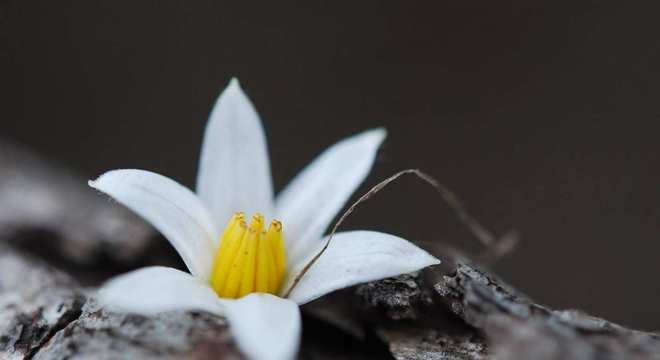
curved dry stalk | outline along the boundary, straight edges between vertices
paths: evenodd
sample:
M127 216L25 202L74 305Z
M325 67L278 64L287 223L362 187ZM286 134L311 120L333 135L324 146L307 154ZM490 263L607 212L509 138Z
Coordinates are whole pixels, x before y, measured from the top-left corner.
M453 192L429 175L418 169L407 169L398 172L377 184L364 194L348 208L334 225L326 242L322 249L310 260L296 277L290 287L285 294L287 298L304 275L325 251L328 247L338 228L344 221L354 210L358 205L367 200L391 183L403 175L412 174L429 184L438 191L445 201L456 214L460 221L464 223L471 231L476 238L488 249L496 245L496 239L494 235L480 224L475 218L470 215Z

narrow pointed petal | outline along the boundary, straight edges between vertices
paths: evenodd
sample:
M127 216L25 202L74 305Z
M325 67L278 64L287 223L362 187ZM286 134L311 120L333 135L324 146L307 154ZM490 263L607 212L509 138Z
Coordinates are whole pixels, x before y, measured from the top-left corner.
M211 312L217 314L223 314L223 305L213 290L202 280L187 273L172 268L162 267L146 267L111 279L100 288L97 294L99 302L112 310L147 315L176 310L199 310Z
M230 329L238 346L251 360L285 360L294 359L298 351L301 331L301 318L297 303L268 294L254 293L237 300L223 300L225 307L225 315L229 321Z
M357 284L381 279L419 270L428 266L439 264L440 261L425 251L404 239L388 234L371 231L350 231L336 234L327 250L308 271L290 294L289 298L299 304L304 304L332 291ZM298 262L291 274L284 289L288 289L299 271L306 263Z
M197 192L212 213L213 219L218 226L224 225L234 212L243 211L248 214L259 212L268 217L272 217L273 199L272 182L265 135L260 119L253 105L241 88L237 80L233 79L219 97L211 113L204 136L197 180Z
M100 176L97 180L88 182L90 186L109 195L117 201L131 209L149 222L163 234L177 251L192 274L207 279L211 271L214 249L212 241L218 234L205 207L189 189L166 177L148 171L140 170L124 169L111 171Z
M373 129L340 141L326 150L301 172L282 192L278 197L276 203L276 212L278 219L282 220L285 227L288 253L293 257L297 256L318 245L319 240L332 220L343 207L352 194L367 176L374 162L378 148L386 136L385 129Z

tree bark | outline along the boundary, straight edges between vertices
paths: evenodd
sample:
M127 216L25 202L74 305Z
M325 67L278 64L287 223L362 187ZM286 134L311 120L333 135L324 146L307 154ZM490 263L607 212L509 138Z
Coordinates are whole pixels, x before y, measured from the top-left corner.
M223 318L205 312L173 312L150 317L107 312L94 301L95 287L107 277L147 263L177 264L176 255L152 228L125 209L108 201L87 187L85 181L13 144L0 142L0 241L0 359L242 359ZM554 310L534 302L482 266L454 253L435 254L443 260L443 265L420 272L369 283L336 292L303 307L303 336L300 358L314 359L660 359L660 338L658 334L632 330L575 310Z
M660 338L659 334L633 330L575 310L554 310L536 303L492 274L460 258L449 266L449 272L444 274L430 274L426 277L405 275L357 287L356 293L367 312L376 309L381 317L375 325L397 359L580 359L660 359ZM403 318L413 320L411 326L403 326L399 320ZM436 279L428 283L428 277ZM447 318L451 314L455 319Z

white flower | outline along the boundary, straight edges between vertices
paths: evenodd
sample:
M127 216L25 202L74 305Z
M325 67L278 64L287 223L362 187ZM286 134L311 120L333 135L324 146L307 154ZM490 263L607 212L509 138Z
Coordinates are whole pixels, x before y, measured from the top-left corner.
M298 175L278 196L274 197L265 137L260 120L252 104L234 78L220 96L210 116L203 142L196 194L171 179L144 170L113 170L88 183L92 187L107 194L145 218L165 236L182 258L191 274L167 267L147 267L111 279L99 289L98 298L102 304L117 310L147 315L172 310L204 310L226 317L239 348L251 359L289 359L295 357L299 345L301 322L298 306L340 288L410 272L439 263L437 259L405 240L395 236L373 231L337 232L327 250L291 290L295 278L325 243L323 235L330 223L368 173L385 134L383 129L370 130L343 140L327 149ZM240 212L255 214L249 226ZM277 219L268 228L263 218Z

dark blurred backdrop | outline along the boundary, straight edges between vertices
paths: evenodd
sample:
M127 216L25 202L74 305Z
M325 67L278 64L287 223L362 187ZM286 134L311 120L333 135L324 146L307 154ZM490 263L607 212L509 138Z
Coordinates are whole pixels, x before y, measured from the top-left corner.
M660 290L658 252L660 248L660 168L657 160L660 81L658 2L590 1L471 1L399 2L361 1L334 4L198 1L3 1L0 6L0 132L92 177L108 169L130 167L151 169L192 186L203 128L213 100L233 75L238 76L262 115L268 135L275 180L278 189L324 147L349 134L377 125L391 130L368 185L402 168L420 167L456 191L479 219L499 234L512 227L522 232L520 248L495 266L506 279L540 301L555 307L577 307L618 322L647 329L660 329ZM363 206L347 223L346 227L380 228L417 241L436 241L478 252L478 245L428 187L410 177Z

